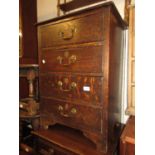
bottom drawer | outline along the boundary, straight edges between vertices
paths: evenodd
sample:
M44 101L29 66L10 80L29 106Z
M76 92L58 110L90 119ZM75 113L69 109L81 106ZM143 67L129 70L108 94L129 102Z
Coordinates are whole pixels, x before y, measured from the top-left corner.
M40 103L40 111L42 118L46 117L46 115L55 123L52 124L58 123L72 127L77 129L90 131L90 132L94 131L93 132L101 133L102 131L101 122L103 118L102 117L102 109L98 107L96 108L88 106L78 105L77 105L63 101L58 101L53 99L49 99L41 97ZM44 119L46 120L48 118Z
M59 147L47 141L40 138L37 138L36 143L36 149L37 155L78 155L69 151Z

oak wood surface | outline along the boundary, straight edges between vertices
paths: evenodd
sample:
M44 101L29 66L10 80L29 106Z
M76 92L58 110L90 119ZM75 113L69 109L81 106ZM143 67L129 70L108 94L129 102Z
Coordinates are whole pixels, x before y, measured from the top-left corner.
M102 47L101 43L98 45L86 45L83 47L77 47L61 49L50 48L46 49L42 49L41 57L42 61L40 65L40 71L43 72L51 71L52 72L81 72L93 73L98 73L102 72L102 53L99 51L103 50L104 42ZM74 62L74 58L75 56L75 60ZM45 63L42 62L46 61L45 62Z
M41 100L40 104L41 108L40 110L41 114L41 125L47 128L52 125L59 123L75 129L80 129L87 138L95 144L97 154L103 153L102 154L114 151L118 142L119 136L121 116L121 84L122 80L121 74L122 68L121 64L122 56L122 41L123 31L125 27L125 24L120 17L113 4L114 3L105 3L107 4L97 6L75 13L43 22L38 24L38 41L39 57L40 75L39 73L40 81L40 92ZM60 65L71 62L66 57L71 54L71 56L76 54L78 62L77 67L60 67ZM58 64L53 62L56 58L55 53L59 53L61 59ZM100 64L101 64L101 68L97 68L94 60ZM97 48L97 44L102 42L102 48ZM87 92L84 88L85 85L90 87ZM67 49L70 53L66 54L63 52ZM92 152L93 155L93 151L90 147L88 151ZM53 141L52 137L49 135L52 143ZM72 143L69 149L73 149ZM71 64L76 66L76 62ZM60 147L63 146L59 142ZM69 148L69 144L65 147ZM85 47L87 43L88 48Z
M129 53L128 55L129 59L128 57L129 62L128 64L129 68L128 85L128 103L126 113L129 115L133 115L134 117L135 113L135 6L133 5L129 6L128 5L129 13Z
M87 76L79 75L79 76L72 74L65 75L63 74L52 74L50 75L45 75L40 77L40 85L41 91L40 89L41 96L45 97L54 98L58 100L68 101L72 102L76 104L100 106L103 102L104 96L102 96L102 94L100 90L102 89L102 83L104 79L101 77ZM63 85L59 87L59 83Z
M31 1L23 0L19 0L20 5L20 16L22 28L21 30L22 34L22 54L20 58L19 59L19 63L22 64L27 64L36 63L38 62L37 47L37 30L34 24L37 22L37 13L36 4L36 0L29 0Z
M39 38L42 44L41 45L42 48L47 48L55 46L74 44L80 43L89 42L99 41L104 39L104 10L102 9L97 9L99 10L94 10L90 13L86 13L81 15L82 16L76 16L71 18L67 18L63 20L50 23L51 24L44 25L40 27L41 31L41 37ZM49 33L52 34L53 37L50 36ZM92 25L92 21L93 23L93 28ZM94 35L93 36L93 37L90 36Z

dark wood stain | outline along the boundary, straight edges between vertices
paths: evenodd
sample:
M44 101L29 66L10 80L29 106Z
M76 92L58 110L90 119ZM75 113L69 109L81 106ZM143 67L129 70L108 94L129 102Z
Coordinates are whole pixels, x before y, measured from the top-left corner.
M77 104L90 105L99 105L103 102L102 99L101 95L102 81L103 79L99 77L90 77L82 76L70 75L66 76L59 74L61 75L42 76L41 75L40 80L41 96L47 97L51 97L63 100L68 100ZM60 82L62 82L62 86L61 87L57 84ZM76 87L72 87L73 82L74 83L76 84Z
M88 72L86 73L92 72L97 73L102 72L102 53L100 52L103 48L103 46L86 46L84 47L69 48L61 49L42 49L42 51L40 57L40 68L41 72L46 72L50 71L55 72L71 72L69 71L76 72ZM71 61L73 56L77 57L76 58L75 62L72 63ZM65 54L68 53L68 55L66 58ZM45 63L41 62L45 59ZM59 60L58 58L59 57L63 60Z
M98 6L75 13L43 22L38 24L38 38L39 60L40 72L39 76L40 80L40 93L41 101L40 99L41 127L45 128L58 123L74 129L79 129L83 134L85 138L91 140L95 146L94 150L89 147L86 152L82 150L82 148L77 151L76 146L77 148L81 145L70 141L64 137L61 137L59 142L50 135L50 130L39 132L35 135L42 137L42 139L47 140L46 136L51 137L48 140L51 144L57 145L61 148L68 149L75 154L84 155L92 154L109 155L113 154L119 139L121 116L121 104L120 99L121 77L122 41L122 37L125 26L113 3L107 3ZM88 86L88 91L84 91L84 86ZM53 136L58 136L56 129ZM66 134L67 130L66 128L62 134ZM76 136L77 142L81 137ZM83 146L88 147L84 143ZM73 137L68 136L73 140Z
M21 58L19 59L19 63L22 64L28 64L37 63L38 61L37 44L37 29L34 24L37 22L37 15L36 0L19 0L20 5L21 9L21 12L20 17L21 15L22 31L23 38L22 43L23 41L22 48L23 54Z

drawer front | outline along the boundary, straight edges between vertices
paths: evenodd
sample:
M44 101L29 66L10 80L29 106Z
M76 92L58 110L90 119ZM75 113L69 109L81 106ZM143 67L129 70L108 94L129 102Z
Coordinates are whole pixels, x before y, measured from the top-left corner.
M88 72L86 73L93 72L95 73L102 72L102 56L103 46L86 46L88 47L73 48L60 50L48 49L43 49L41 53L40 62L40 68L41 72L52 72L56 71L63 72L70 72L68 71L77 72Z
M37 155L78 155L76 154L71 152L63 149L57 146L57 147L53 144L47 141L40 138L37 138L36 141L36 149Z
M102 85L103 77L97 77L76 75L62 74L52 74L48 75L47 74L40 76L40 88L41 96L54 98L57 99L68 101L78 104L89 105L100 105L102 102Z
M102 110L99 108L94 108L86 106L78 105L73 104L61 101L54 100L52 99L48 99L41 97L41 103L40 107L41 111L41 115L47 115L51 116L52 121L56 122L54 123L59 123L78 129L92 131L97 132L101 132L101 122Z
M68 19L68 21L59 20L59 21L49 24L42 26L39 28L39 32L41 47L44 48L56 46L61 45L66 45L70 44L79 43L90 42L99 41L103 40L104 36L103 32L104 28L103 19L103 10L98 10L100 11L96 11L88 15L84 16L77 16L73 19ZM93 27L92 25L93 23Z

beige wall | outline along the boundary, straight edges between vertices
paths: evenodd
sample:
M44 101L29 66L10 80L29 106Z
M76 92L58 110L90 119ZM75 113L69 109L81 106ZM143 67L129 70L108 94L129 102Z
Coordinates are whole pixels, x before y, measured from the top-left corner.
M115 4L119 11L123 19L124 17L124 12L125 0L112 0L116 3Z
M57 6L56 8L57 4L57 0L37 0L37 18L38 22L46 20L57 16Z
M53 18L57 16L57 0L37 0L37 16L38 22L50 19L51 18ZM123 18L124 18L124 8L125 0L113 0L120 13ZM63 0L60 1L63 2Z

